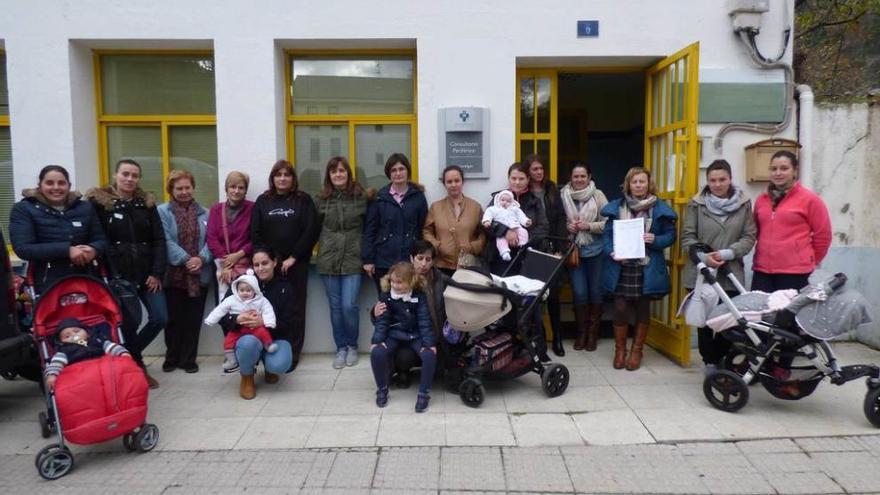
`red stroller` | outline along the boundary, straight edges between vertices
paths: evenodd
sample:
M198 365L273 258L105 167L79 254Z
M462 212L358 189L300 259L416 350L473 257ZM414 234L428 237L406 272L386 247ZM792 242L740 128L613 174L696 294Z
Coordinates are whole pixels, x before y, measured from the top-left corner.
M58 441L42 449L36 456L36 467L42 478L57 479L68 473L74 465L73 456L65 441L77 444L94 444L122 436L124 446L131 451L148 452L158 444L159 430L155 425L145 422L149 390L143 372L129 356L105 356L69 364L58 377L54 391L46 391L47 411L38 413L43 438L49 438L54 430L58 436ZM39 350L41 365L44 369L54 352L54 341L58 323L65 318L76 317L92 329L92 333L103 334L114 342L122 344L120 328L122 318L117 300L106 284L94 277L77 275L64 278L51 285L38 299L34 312L33 335Z

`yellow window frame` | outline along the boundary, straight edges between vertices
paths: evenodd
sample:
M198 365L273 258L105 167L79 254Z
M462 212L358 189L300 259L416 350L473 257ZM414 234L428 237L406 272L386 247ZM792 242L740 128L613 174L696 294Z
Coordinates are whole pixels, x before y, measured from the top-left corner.
M533 69L523 68L517 70L515 98L515 142L516 158L518 162L522 156L521 145L522 140L531 140L534 144L533 149L537 150L537 142L541 140L549 140L550 155L542 158L549 162L544 164L548 169L550 180L557 181L558 165L557 161L558 117L558 71L554 69ZM533 133L521 133L521 82L522 78L532 78L536 81L540 78L549 78L551 86L550 91L550 127L549 132L537 132L538 123L537 100L534 105L535 111L533 117ZM537 91L535 94L535 99L537 99Z
M97 120L99 157L98 163L99 169L99 179L102 185L109 183L110 179L108 156L107 132L109 127L123 126L140 127L161 127L161 137L163 184L167 178L170 168L170 128L175 126L206 125L216 125L216 115L204 114L159 114L137 115L106 115L103 111L103 100L101 70L101 57L108 55L134 55L153 56L157 55L192 56L213 56L213 52L209 50L93 50L93 71L95 83L95 99ZM167 201L170 197L164 188L161 192L163 201ZM153 192L158 195L160 191Z
M286 137L288 153L288 161L296 167L295 159L296 155L294 129L296 125L324 126L329 125L346 126L348 131L348 160L351 167L353 176L357 178L355 127L359 125L409 125L411 141L409 158L412 166L412 181L418 181L418 161L417 72L417 63L416 52L410 49L364 50L321 49L313 50L290 49L285 51L285 104L287 119ZM292 81L292 61L298 56L325 56L330 57L347 55L362 56L373 56L404 55L412 58L413 68L413 114L357 114L311 115L294 115L292 109L293 92Z

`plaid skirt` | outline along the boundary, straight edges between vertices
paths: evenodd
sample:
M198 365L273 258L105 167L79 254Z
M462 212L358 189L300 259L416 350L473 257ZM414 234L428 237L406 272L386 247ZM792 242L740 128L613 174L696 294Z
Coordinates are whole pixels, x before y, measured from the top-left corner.
M637 299L643 296L642 291L644 280L643 266L634 264L623 264L621 270L617 285L614 291L614 295L630 299Z

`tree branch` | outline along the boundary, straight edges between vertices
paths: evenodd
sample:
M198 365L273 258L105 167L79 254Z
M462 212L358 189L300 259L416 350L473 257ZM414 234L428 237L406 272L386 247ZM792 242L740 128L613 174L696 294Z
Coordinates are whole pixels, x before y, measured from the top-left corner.
M836 21L819 23L799 33L795 37L796 40L810 33L822 28L846 24L856 21L867 13L867 10L864 10L852 17L847 19Z

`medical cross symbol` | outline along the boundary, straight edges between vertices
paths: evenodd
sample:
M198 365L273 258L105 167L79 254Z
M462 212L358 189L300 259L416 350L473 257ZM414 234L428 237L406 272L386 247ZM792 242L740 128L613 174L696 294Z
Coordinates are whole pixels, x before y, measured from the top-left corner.
M470 115L469 114L466 110L463 110L459 115L460 119L461 117L462 122L466 122Z

